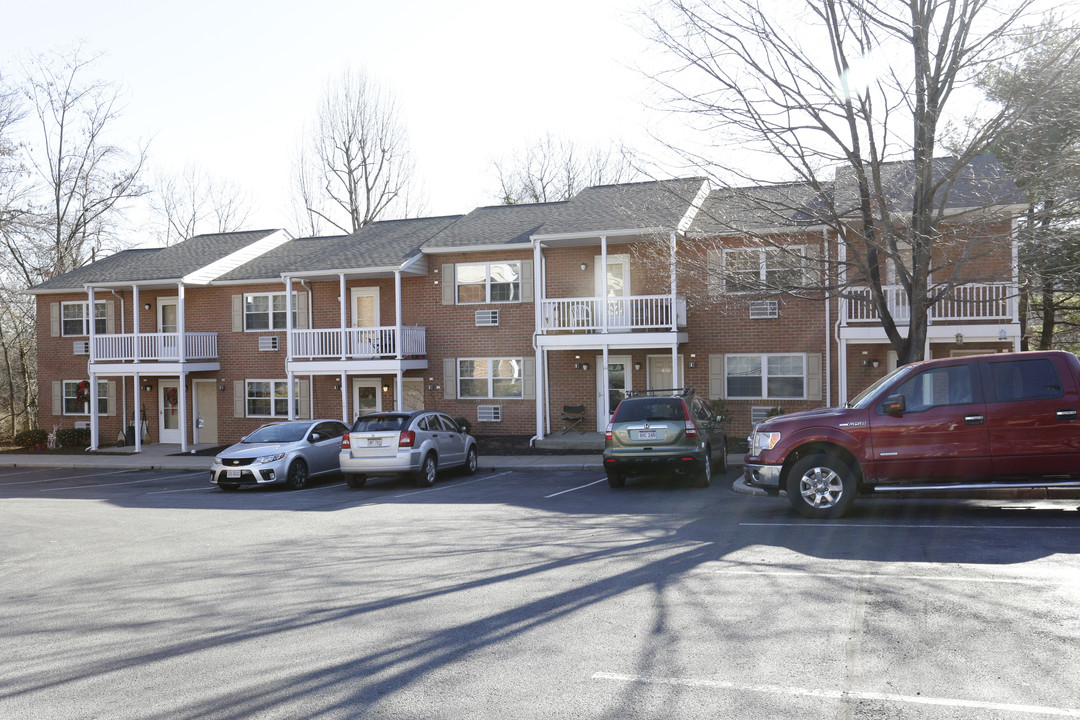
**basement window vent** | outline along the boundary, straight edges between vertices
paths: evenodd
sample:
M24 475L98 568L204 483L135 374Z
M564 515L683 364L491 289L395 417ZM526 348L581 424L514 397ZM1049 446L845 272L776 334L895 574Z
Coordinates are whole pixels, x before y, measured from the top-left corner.
M501 422L502 409L502 405L478 405L478 422Z
M749 315L750 319L778 318L778 300L761 300L759 301L751 301Z
M73 341L73 351L75 355L88 355L90 351L90 343L87 339L83 341Z
M259 351L277 351L279 348L279 337L275 336L261 336L259 339Z
M482 327L499 326L499 309L494 309L492 310L475 310L475 325L478 327Z

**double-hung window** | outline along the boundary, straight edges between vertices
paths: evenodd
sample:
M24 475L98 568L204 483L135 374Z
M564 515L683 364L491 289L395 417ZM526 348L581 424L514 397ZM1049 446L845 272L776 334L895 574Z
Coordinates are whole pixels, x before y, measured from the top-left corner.
M805 264L804 249L801 245L782 248L741 248L725 250L723 254L723 264L724 290L728 293L774 291L801 287L804 283Z
M791 355L775 354L749 355L736 355L732 354L725 357L726 366L725 375L727 397L735 399L741 398L752 399L802 399L806 397L807 377L806 355L800 354Z
M288 380L248 380L245 384L246 415L250 417L288 418ZM295 405L294 413L299 415L299 388L294 394Z
M88 314L87 310L89 302L62 302L61 307L61 336L89 336ZM94 330L96 334L105 334L107 330L107 313L105 301L96 301L94 316L95 323Z
M523 398L524 363L522 358L485 358L483 359L458 359L458 398L467 399Z
M286 297L285 293L244 294L244 329L249 331L280 330L286 329ZM293 303L294 327L296 319L296 302Z
M522 263L517 261L474 263L460 263L455 266L456 299L459 304L518 302L522 301Z
M62 382L63 402L63 415L90 415L89 392L89 380L66 380ZM104 415L108 413L108 381L98 381L98 413Z

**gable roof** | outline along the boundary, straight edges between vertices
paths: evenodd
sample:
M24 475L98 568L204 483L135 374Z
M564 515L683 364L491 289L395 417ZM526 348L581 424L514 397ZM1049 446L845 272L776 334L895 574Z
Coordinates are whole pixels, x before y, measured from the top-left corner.
M425 243L422 249L427 253L441 250L473 248L499 245L530 244L531 238L553 215L560 207L567 205L566 200L561 202L478 207L455 221Z
M584 189L560 207L536 234L541 237L604 234L618 231L659 230L678 230L706 181L701 177L669 180L597 186Z
M31 287L27 292L33 294L56 292L68 292L72 290L83 290L88 283L129 281L133 275L137 274L142 266L153 261L152 256L163 251L165 248L149 248L124 250Z

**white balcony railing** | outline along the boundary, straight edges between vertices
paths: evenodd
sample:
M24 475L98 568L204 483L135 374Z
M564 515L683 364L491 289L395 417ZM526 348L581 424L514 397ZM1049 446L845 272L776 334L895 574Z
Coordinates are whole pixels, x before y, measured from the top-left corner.
M542 331L599 332L607 331L624 332L672 329L671 295L651 295L647 296L562 298L542 300ZM686 323L686 305L684 296L676 296L675 319L677 327L684 327Z
M397 327L370 327L364 328L293 330L291 352L292 358L329 359L377 359L396 358L398 354ZM426 327L406 326L401 329L401 357L426 356Z
M94 336L91 352L90 362L175 362L180 360L180 333L125 333L123 334L103 334ZM218 358L217 333L184 333L184 360L204 360Z
M967 284L954 287L948 295L934 304L930 310L930 320L937 322L950 322L974 320L1010 320L1016 317L1015 286L1003 283L993 284ZM851 296L843 301L843 319L848 323L875 322L881 319L872 299L870 289L866 287L855 287L848 290ZM899 286L887 286L883 288L890 313L897 322L902 324L910 321L910 302L904 289Z

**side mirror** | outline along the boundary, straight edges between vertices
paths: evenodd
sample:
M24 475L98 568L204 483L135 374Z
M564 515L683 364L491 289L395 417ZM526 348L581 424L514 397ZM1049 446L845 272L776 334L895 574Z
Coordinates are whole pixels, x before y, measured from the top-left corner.
M883 402L881 407L884 413L891 415L902 415L906 410L906 401L904 395L893 395L886 398Z
M324 439L323 435L318 432L312 432L309 437L310 442L316 443Z
M722 414L716 414L714 418L715 422L720 423L724 422L726 418L725 414L720 413Z

